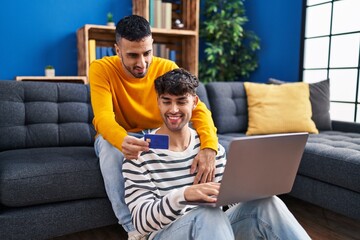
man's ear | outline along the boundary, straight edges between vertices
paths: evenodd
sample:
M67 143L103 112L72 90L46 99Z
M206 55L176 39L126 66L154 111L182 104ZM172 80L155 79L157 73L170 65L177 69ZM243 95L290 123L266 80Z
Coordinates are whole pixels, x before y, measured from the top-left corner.
M193 109L195 109L198 103L199 99L199 98L196 94L194 97L194 104Z
M114 44L115 50L117 55L120 56L120 49L117 43Z

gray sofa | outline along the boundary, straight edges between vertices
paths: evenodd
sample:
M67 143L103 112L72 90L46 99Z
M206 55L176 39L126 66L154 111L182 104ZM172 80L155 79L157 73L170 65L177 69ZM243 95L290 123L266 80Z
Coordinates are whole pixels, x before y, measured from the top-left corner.
M89 86L75 83L21 82L1 80L0 85L0 210L0 239L4 240L11 239L17 240L24 239L45 239L117 223L105 191L97 157L94 152L93 145L95 132L91 123L93 115L90 103Z
M95 132L91 123L93 117L90 102L88 85L69 83L25 82L8 81L2 80L0 86L0 239L45 239L118 223L105 192L98 160L94 153L93 144ZM293 190L290 194L296 197L353 218L360 219L360 170L360 124L339 122L332 121L332 131L323 131L319 134L310 136L303 157ZM212 83L198 87L198 94L211 110L217 127L220 142L227 147L232 138L244 135L247 127L247 103L243 83L235 82L233 83Z
M322 131L318 134L310 134L305 149L294 185L290 195L303 200L322 207L358 220L360 219L360 124L348 122L334 121L329 121L330 129ZM246 93L243 82L213 82L199 88L199 95L211 110L216 127L218 131L219 142L227 148L231 139L235 137L244 136L248 125L248 110ZM324 123L324 116L317 115L317 122ZM320 86L312 86L311 91ZM313 110L319 107L312 104ZM327 124L322 124L324 129Z

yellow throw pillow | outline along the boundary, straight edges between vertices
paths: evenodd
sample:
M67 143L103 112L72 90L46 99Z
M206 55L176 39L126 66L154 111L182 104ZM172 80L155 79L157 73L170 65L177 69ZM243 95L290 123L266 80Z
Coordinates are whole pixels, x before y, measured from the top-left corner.
M300 132L318 133L318 131L315 124L311 118L312 112L310 98L309 84L301 82L278 85L272 85L257 83L245 82L244 84L247 96L248 108L248 128L246 133L247 135L268 134L277 133Z

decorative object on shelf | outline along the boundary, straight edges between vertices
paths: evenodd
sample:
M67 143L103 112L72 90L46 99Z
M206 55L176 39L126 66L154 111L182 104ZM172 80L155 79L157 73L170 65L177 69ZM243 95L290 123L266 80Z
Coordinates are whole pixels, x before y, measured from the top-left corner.
M180 28L178 29L184 28L184 24L182 23L180 19L176 19L174 22L174 27L176 28Z
M115 26L115 24L113 19L113 15L110 11L107 15L107 25L110 26Z
M205 43L205 56L199 65L199 78L202 82L223 81L230 81L243 80L248 79L250 75L258 66L258 61L255 53L260 49L260 40L256 34L250 31L245 30L244 25L249 21L245 14L244 0L207 0L202 14L204 20L200 28L200 36Z
M47 65L45 68L45 76L50 77L54 77L55 75L55 70L53 66L51 65Z

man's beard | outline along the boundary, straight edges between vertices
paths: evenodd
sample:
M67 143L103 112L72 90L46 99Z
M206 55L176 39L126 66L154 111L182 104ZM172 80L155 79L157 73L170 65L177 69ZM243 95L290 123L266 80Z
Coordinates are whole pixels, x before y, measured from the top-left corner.
M130 67L124 64L123 58L121 55L121 60L122 64L127 71L135 78L142 78L146 76L149 66L149 65L150 64L146 63L146 67L144 72L140 74L137 74L133 71L132 67Z

